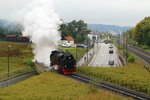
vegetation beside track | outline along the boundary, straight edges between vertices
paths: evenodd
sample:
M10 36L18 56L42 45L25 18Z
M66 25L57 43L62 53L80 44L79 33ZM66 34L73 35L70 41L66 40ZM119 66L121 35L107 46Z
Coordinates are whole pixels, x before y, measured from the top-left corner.
M8 45L12 45L11 46L9 49L9 63L10 73L14 73L17 70L31 69L34 68L34 62L33 64L32 60L34 56L32 52L32 45L27 43L8 42L0 42L0 80L7 77L5 76L8 76L8 49ZM77 60L81 59L84 54L86 53L87 49L81 48L77 48ZM76 57L76 48L72 48L58 47L61 49L65 51L68 50L68 52L72 53L74 56L75 59ZM11 74L9 75L14 75L15 74ZM13 76L9 76L11 77Z
M77 48L77 61L78 61L86 54L87 50L87 48ZM59 48L65 51L68 50L69 53L70 51L71 55L72 53L75 59L76 57L76 48L70 47L72 48L63 47L61 47ZM88 48L89 51L91 48Z
M105 81L118 85L126 87L137 91L145 93L150 95L150 82L149 77L150 79L150 73L143 67L144 65L139 59L135 59L137 60L133 63L129 63L128 66L120 67L112 67L108 68L104 67L78 67L78 69L77 69L79 74L81 74L100 80Z
M35 76L29 79L19 83L0 90L0 100L132 100L130 99L121 97L115 94L107 93L109 92L100 91L92 87L87 85L83 85L83 84L72 80L63 76L51 72L47 72L37 76Z
M9 49L9 61L10 71L18 70L26 68L30 68L28 69L32 68L30 67L35 65L32 63L33 55L31 50L32 50L31 46L30 44L20 43L16 43L10 42L12 43L6 42L0 42L0 74L3 74L7 72L8 68L8 45L12 45L11 46Z

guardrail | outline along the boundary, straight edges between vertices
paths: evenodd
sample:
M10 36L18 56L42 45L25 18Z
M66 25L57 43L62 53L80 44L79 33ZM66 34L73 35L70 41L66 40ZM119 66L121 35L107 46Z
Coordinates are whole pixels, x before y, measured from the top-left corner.
M20 69L9 72L9 76L8 77L8 73L1 74L0 77L0 82L4 81L11 78L21 75L28 73L34 72L34 69L30 68L22 68L24 69Z
M28 78L34 75L32 74L34 73L28 73L23 75L22 75L12 78L9 79L2 82L0 82L0 88L2 88L15 84Z

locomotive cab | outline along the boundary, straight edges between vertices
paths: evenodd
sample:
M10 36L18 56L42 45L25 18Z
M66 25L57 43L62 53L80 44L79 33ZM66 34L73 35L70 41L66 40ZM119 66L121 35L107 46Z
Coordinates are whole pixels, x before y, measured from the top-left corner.
M76 62L72 54L71 54L67 52L64 53L62 50L55 50L55 52L54 50L50 56L51 64L51 66L56 65L58 67L58 71L63 73L66 74L74 74L76 70L75 66L76 68Z

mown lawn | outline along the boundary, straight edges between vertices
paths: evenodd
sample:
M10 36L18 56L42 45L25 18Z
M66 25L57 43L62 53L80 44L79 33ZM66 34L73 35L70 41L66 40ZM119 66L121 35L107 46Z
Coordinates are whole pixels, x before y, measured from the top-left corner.
M117 95L102 91L96 90L96 89L92 87L72 80L63 76L51 72L47 72L37 76L35 76L29 79L19 83L0 90L0 100L132 100L128 98L124 98Z
M105 81L110 82L114 84L119 85L136 90L137 91L146 93L150 95L150 73L144 68L144 64L138 59L136 59L135 63L129 63L128 66L120 67L112 67L108 68L104 67L79 67L78 69L78 73L86 75L96 79Z

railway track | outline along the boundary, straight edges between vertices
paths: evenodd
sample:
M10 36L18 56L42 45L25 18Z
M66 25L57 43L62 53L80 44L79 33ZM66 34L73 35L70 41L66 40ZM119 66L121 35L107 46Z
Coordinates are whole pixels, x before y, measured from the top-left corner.
M129 46L129 47L139 51L149 56L150 56L150 53L139 48L134 46Z
M139 48L132 46L128 46L128 51L132 52L133 53L138 56L138 57L142 59L147 63L150 65L150 53L143 50Z
M99 88L103 88L109 90L122 94L126 96L131 97L136 100L150 100L150 96L149 96L145 94L134 91L123 87L111 84L112 83L103 82L89 78L89 77L82 76L77 74L72 75L69 76L67 76L78 81L89 84L90 83L95 85L99 87Z

